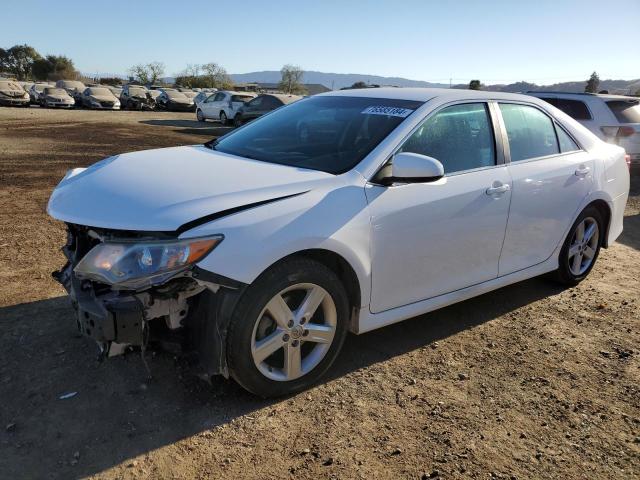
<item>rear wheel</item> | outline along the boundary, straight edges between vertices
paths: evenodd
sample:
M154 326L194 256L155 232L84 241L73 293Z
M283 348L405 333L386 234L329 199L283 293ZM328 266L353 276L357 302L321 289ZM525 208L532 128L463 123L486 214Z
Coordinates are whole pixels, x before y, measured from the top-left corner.
M335 360L346 337L349 313L349 305L345 291L336 274L322 264L307 258L293 258L276 265L260 276L244 293L233 314L227 339L227 358L230 372L234 379L247 390L264 397L272 397L294 393L307 388L318 381Z
M234 118L234 125L236 128L242 126L243 122L242 117L240 114L236 114L236 115Z
M557 280L568 285L576 285L584 279L591 271L599 254L604 236L605 228L601 213L596 207L587 207L579 216L571 228L560 253L559 260L559 267L556 273Z
M223 125L227 125L228 120L227 117L226 113L223 111L221 111L220 116L220 123Z

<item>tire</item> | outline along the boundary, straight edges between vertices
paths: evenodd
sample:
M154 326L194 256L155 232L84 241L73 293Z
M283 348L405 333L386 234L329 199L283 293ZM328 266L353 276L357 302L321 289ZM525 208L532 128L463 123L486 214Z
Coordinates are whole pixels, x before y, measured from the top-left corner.
M228 121L226 113L223 111L221 111L220 116L220 122L223 126L227 125Z
M349 315L349 303L343 286L336 274L321 263L302 257L293 257L277 264L262 274L245 291L234 309L227 337L227 362L231 376L245 389L262 397L274 397L292 394L304 390L316 383L326 372L338 356L347 334ZM306 299L316 299L318 305L310 318L303 317L304 312L297 311ZM283 320L290 313L294 320ZM282 305L281 300L287 309L272 308ZM281 312L285 315L274 315L272 311ZM273 321L279 317L281 322Z
M236 114L233 121L234 127L238 128L239 127L243 125L242 117L240 114Z
M587 277L595 264L603 241L606 229L601 212L595 207L591 206L583 210L570 229L559 256L559 266L555 274L556 280L563 284L570 286L575 286Z
M199 122L205 122L206 120L204 117L203 113L202 113L201 109L197 109L196 112L196 117Z

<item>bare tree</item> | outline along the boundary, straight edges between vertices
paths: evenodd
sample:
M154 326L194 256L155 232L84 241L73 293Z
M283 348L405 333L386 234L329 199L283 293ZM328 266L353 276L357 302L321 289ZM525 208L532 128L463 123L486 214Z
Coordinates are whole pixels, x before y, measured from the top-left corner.
M302 83L304 72L300 66L288 64L282 67L281 72L282 78L279 84L279 89L288 94L298 94L307 93Z
M473 90L481 90L482 85L481 84L480 80L472 80L469 82L469 86L468 89Z
M227 89L232 87L233 83L226 70L221 66L214 62L212 62L202 65L202 69L204 76L208 77L209 83L211 87L222 89Z
M155 61L148 64L147 66L149 74L149 79L152 84L156 83L163 74L164 76L165 69L165 65L161 62Z

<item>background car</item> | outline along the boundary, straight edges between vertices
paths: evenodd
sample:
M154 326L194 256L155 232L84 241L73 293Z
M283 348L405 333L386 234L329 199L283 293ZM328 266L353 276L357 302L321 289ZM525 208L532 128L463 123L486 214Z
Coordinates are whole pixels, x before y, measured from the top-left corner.
M195 105L192 99L187 97L185 94L174 89L163 89L156 100L156 105L160 108L170 111L195 111Z
M599 137L607 142L623 147L630 156L631 164L640 164L640 98L617 95L580 93L550 92L536 92L528 92L528 94L546 101L581 123Z
M255 98L258 94L247 92L220 91L206 99L196 110L196 116L199 121L205 121L208 119L218 120L224 125L233 120L238 110L242 107L245 102Z
M47 86L39 96L39 103L41 107L48 108L72 108L75 104L75 99L63 88Z
M82 92L87 88L83 82L74 80L58 80L54 85L59 88L64 88L74 99L76 103L76 106L81 106L82 104L81 98Z
M46 87L52 86L48 83L34 83L29 90L30 100L31 104L40 105L40 95Z
M144 86L138 85L125 85L122 89L121 96L120 94L121 109L152 110L155 108L155 101L150 92Z
M0 105L9 106L24 106L28 107L30 104L30 96L22 87L19 83L9 80L0 80Z
M203 90L198 93L194 98L194 102L196 106L197 107L216 91L214 88L214 92L212 92L207 90Z
M248 121L250 121L280 107L291 103L303 98L302 96L285 94L262 94L247 102L239 109L234 118L234 125L239 126Z
M122 87L114 86L107 86L107 87L113 94L116 98L120 98L123 88Z
M120 102L107 87L89 87L84 90L81 96L82 106L91 109L114 110L120 110Z

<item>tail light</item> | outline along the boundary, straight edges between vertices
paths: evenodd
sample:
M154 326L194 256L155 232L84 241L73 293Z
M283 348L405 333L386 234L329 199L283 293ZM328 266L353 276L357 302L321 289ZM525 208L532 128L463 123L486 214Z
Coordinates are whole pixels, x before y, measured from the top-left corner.
M602 132L608 137L615 137L617 138L630 136L636 133L634 127L628 126L614 127L616 126L605 126L601 128Z
M631 155L629 154L625 154L624 158L629 170L631 170Z

